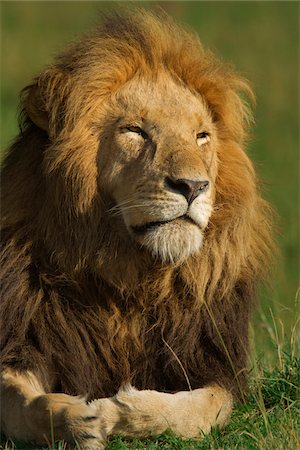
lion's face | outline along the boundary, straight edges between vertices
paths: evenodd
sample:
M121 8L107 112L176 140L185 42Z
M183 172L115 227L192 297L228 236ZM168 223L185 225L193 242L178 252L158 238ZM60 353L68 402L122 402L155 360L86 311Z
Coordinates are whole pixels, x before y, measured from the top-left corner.
M98 162L101 179L105 180L105 189L111 197L114 206L108 211L113 221L116 216L123 221L130 236L137 244L164 262L173 262L184 259L199 250L202 244L204 230L208 223L212 212L214 199L214 185L217 167L216 154L217 141L216 132L208 110L200 96L192 93L187 89L164 75L153 81L134 79L127 83L111 101L111 117L99 153Z

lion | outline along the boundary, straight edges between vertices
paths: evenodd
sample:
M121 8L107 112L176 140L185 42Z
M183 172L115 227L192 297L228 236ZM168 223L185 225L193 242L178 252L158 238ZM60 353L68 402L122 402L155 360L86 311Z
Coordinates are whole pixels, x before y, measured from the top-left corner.
M109 14L91 34L72 44L22 92L21 132L7 153L2 170L2 299L1 303L2 365L2 429L9 438L40 444L53 436L86 449L102 449L107 439L118 432L126 436L145 436L170 430L182 437L196 437L228 422L234 400L243 400L247 389L248 325L255 301L258 282L265 279L272 245L269 206L261 197L255 171L245 151L251 115L252 90L245 79L203 47L196 35L177 24L162 13L126 11Z

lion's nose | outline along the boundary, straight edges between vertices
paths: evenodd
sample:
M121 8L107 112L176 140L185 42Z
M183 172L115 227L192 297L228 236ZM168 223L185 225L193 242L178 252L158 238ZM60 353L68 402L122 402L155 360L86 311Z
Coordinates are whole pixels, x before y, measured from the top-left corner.
M197 196L202 192L206 191L209 186L209 180L194 180L186 179L182 178L182 179L173 180L167 176L166 181L167 185L174 191L184 196L187 199L189 206Z

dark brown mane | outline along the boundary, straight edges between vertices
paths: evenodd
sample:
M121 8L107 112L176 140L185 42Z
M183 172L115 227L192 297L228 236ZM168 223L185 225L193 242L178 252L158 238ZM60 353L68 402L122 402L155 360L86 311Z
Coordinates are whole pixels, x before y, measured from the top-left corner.
M25 112L29 96L39 89L41 109L49 115L49 133L38 128L24 112L23 130L7 154L2 171L2 293L1 306L2 364L23 369L39 368L41 376L49 390L82 395L89 393L89 398L109 396L115 393L123 382L130 381L135 387L169 391L189 389L183 367L193 389L215 380L240 396L244 388L248 343L248 319L254 302L257 283L264 275L271 247L268 205L261 199L252 165L242 149L250 114L239 94L252 95L248 83L203 48L195 35L153 15L138 12L130 15L112 15L92 34L79 43L75 43L24 91L22 105ZM137 72L140 77L151 76L163 69L194 92L201 93L213 114L215 123L222 137L215 209L205 236L205 243L200 253L178 266L163 266L119 240L107 221L105 212L110 205L105 193L105 180L99 180L94 155L88 150L95 122L95 111L105 111L105 100Z

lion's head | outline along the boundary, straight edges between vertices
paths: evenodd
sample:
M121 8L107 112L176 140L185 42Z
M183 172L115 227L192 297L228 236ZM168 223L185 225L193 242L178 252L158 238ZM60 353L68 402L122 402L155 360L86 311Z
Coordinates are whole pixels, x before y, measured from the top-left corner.
M144 266L180 264L192 258L192 265L201 259L206 261L205 284L217 285L219 277L225 265L235 280L241 268L255 272L263 257L268 229L263 210L265 206L256 191L256 181L252 166L243 149L250 113L239 94L252 96L248 83L203 48L196 36L180 28L165 17L162 21L154 15L138 12L120 17L116 13L90 36L72 46L34 81L24 92L25 128L22 138L27 140L29 158L18 177L36 182L27 184L17 200L5 191L5 204L19 203L13 209L18 212L17 220L4 210L5 222L27 221L34 230L34 234L45 247L45 255L66 271L79 271L88 267L116 284L120 278L131 277Z
M174 80L172 76L162 71L153 78L143 77L134 77L123 86L108 103L110 121L105 130L106 138L98 155L98 164L101 179L105 180L105 189L113 205L108 211L112 220L117 216L127 228L123 233L123 237L165 263L181 260L198 251L201 247L204 231L210 218L214 201L218 140L212 118L207 106L202 98Z

